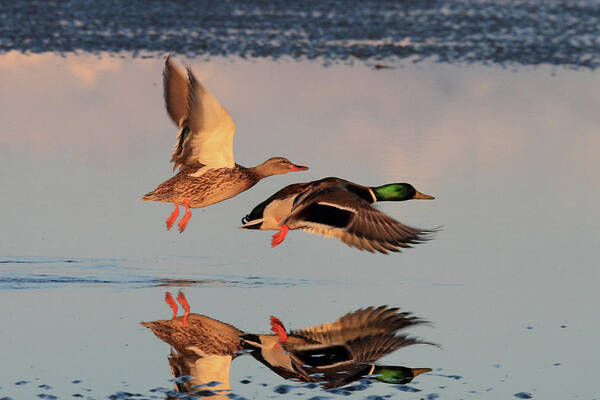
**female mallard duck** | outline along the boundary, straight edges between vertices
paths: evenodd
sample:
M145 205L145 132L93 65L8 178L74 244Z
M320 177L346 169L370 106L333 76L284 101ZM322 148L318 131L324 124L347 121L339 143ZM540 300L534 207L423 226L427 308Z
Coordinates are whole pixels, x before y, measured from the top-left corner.
M191 208L201 208L232 197L250 188L263 178L273 175L309 169L307 167L296 165L281 157L274 157L255 167L247 168L235 163L233 153L233 139L235 131L235 125L229 113L204 87L196 78L188 65L187 76L175 66L169 56L165 63L163 74L164 95L167 112L179 129L171 160L174 164L174 169L181 167L175 176L159 185L155 190L142 197L146 201L174 202L175 209L166 222L167 229L171 228L179 214L179 205L185 206L187 212L178 224L180 232L184 230L191 217Z
M339 178L330 177L316 181L289 185L258 205L242 219L243 229L280 230L272 237L272 246L276 246L283 241L288 231L292 229L301 229L311 233L337 238L351 247L374 252L400 251L399 247L406 248L413 244L427 240L427 234L435 231L414 228L403 225L370 205L378 201L402 201L412 199L434 199L434 197L420 193L409 183L396 183L375 187L362 186Z
M396 334L402 330L426 322L406 312L398 312L398 308L370 307L349 313L332 323L326 323L287 333L281 321L271 316L271 326L276 335L261 335L245 334L241 336L247 347L255 350L250 354L282 377L322 383L326 387L339 387L368 376L389 383L395 383L431 370L426 368L415 369L403 367L391 367L377 366L373 364L378 359L400 348L419 343L429 344L404 334Z
M161 320L149 322L140 322L144 326L150 328L157 337L172 346L169 363L174 378L189 376L190 380L184 381L174 380L175 388L178 392L187 393L203 390L203 397L225 399L230 391L230 368L232 360L244 349L240 335L244 333L233 326L203 315L195 314L190 314L190 307L184 295L180 292L177 299L186 312L182 317L177 317L177 304L168 291L165 297L166 301L173 310L173 316L171 320ZM218 382L207 387L210 382Z

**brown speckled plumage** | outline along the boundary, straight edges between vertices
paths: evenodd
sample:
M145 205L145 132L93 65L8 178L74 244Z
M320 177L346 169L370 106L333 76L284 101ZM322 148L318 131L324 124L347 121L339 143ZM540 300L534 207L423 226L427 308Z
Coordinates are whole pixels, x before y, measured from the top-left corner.
M158 338L172 346L168 361L174 378L185 376L192 377L188 380L175 380L174 385L177 392L186 393L193 393L199 390L204 390L205 392L202 398L227 399L230 392L230 367L232 359L239 355L238 351L242 350L241 331L230 325L203 315L195 314L189 314L185 326L182 317L166 320L161 320L150 322L141 322L141 324L151 329ZM210 382L218 382L218 384L198 389ZM208 393L208 389L213 393Z
M241 338L238 336L244 333L231 325L227 324L206 316L192 313L188 317L186 326L182 324L182 317L169 320L160 320L149 322L141 322L142 325L150 328L157 337L175 348L180 353L189 353L191 347L196 347L206 354L219 355L229 355L233 357L238 356L237 352L243 348Z
M190 176L199 169L184 167L174 176L161 184L153 191L144 196L142 200L169 202L183 205L186 198L190 199L189 206L193 208L201 208L230 198L254 186L261 179L253 170L236 164L234 168L224 168L209 170L199 177Z

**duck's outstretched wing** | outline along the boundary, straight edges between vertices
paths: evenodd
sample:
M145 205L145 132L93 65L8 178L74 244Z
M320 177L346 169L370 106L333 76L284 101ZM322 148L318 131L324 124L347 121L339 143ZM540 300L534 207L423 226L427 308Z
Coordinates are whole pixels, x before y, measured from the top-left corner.
M403 334L399 335L379 335L371 337L357 339L347 344L347 347L352 355L353 361L357 363L372 363L389 354L401 348L416 344L430 344L430 343L422 341L417 338Z
M186 72L180 70L170 56L165 60L165 66L163 70L163 91L166 109L173 122L179 127L183 127L187 122L188 81Z
M360 338L393 334L398 331L408 327L425 323L427 322L415 316L408 312L402 312L397 308L383 306L378 307L370 307L354 311L346 314L334 322L317 325L298 330L291 331L290 335L303 337L313 342L325 344L340 344L352 342Z
M163 72L164 97L167 111L174 122L180 128L174 148L171 160L175 163L174 169L180 166L207 166L211 168L234 167L235 163L233 153L233 140L235 132L235 125L229 113L203 85L195 76L189 65L186 69L185 73L177 67L172 59L168 56Z
M318 368L323 372L327 370L343 370L347 372L356 368L360 368L359 364L372 363L384 356L402 347L425 342L401 332L405 328L425 323L425 321L407 312L400 312L398 308L390 308L386 306L363 308L347 314L332 323L326 323L290 332L290 336L305 338L304 342L296 343L285 343L285 347L297 364L303 365L307 368Z
M395 220L372 206L358 195L338 186L329 186L317 192L307 194L305 198L297 203L294 209L282 223L286 225L291 229L302 229L308 232L337 238L352 247L371 252L377 251L383 253L400 251L400 248L407 248L414 244L429 240L428 235L435 231L414 228L407 226Z

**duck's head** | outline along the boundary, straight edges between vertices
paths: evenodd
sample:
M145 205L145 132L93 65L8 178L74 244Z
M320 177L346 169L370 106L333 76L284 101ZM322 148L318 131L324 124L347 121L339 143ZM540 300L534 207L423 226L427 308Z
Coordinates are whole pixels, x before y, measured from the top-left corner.
M265 176L269 176L277 174L282 174L290 172L307 170L309 167L294 164L287 159L282 157L272 157L256 168L260 175Z
M391 183L393 184L388 184L377 187L370 187L378 201L401 201L413 199L434 199L434 197L418 192L411 184L405 183Z
M399 366L375 366L371 378L378 381L391 384L406 384L410 382L417 376L424 373L430 372L431 368L411 368Z

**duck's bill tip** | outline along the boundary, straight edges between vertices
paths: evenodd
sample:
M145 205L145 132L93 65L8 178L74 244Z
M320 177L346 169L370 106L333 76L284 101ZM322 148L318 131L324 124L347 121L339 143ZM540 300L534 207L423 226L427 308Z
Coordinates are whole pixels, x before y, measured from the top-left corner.
M416 192L413 197L413 199L435 199L435 197L421 193L417 191Z
M433 370L430 368L413 368L412 370L414 378L415 377L421 374L430 372Z
M310 168L307 166L293 165L290 169L291 172L300 171L308 170Z

